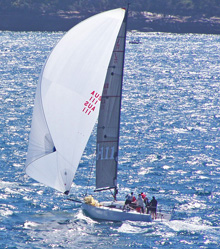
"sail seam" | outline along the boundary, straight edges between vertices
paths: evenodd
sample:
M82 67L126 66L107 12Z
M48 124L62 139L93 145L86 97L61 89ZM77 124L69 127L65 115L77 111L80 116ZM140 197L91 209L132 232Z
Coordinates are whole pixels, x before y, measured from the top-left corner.
M38 157L32 161L28 163L25 167L26 170L28 166L38 160L53 153L56 153L56 151L54 152L50 152L41 156Z
M110 97L115 98L113 97L117 98L120 97L118 98L122 97L118 95L113 96L115 95L104 95L106 96L102 96L102 98L109 98Z
M99 140L101 141L97 141L97 143L112 143L120 141L118 140L113 140L115 141L111 140L106 141L102 140Z

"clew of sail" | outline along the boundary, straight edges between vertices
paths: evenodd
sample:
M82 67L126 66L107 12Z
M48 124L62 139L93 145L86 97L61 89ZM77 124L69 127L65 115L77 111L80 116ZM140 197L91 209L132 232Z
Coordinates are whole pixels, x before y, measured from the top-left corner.
M97 145L96 152L97 156L96 161L96 191L100 190L113 188L117 188L117 175L118 155L119 139L120 117L121 101L122 89L123 73L124 59L125 49L126 33L127 15L126 11L126 15L123 21L121 28L117 37L116 41L110 62L107 73L102 95L102 99L101 104L98 121L97 134Z
M74 175L87 142L98 116L102 92L108 67L117 36L123 21L125 13L125 9L116 9L96 15L82 22L70 30L59 42L55 47L49 57L43 69L38 85L35 100L29 144L26 165L26 173L36 180L62 192L69 192Z

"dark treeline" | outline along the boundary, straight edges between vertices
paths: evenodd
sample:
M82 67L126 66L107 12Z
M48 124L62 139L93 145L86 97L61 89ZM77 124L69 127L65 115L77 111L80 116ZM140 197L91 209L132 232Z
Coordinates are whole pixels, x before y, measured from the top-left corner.
M64 11L78 11L82 13L89 12L97 12L119 7L126 7L127 0L50 0L52 1L46 0L0 0L0 12L28 12L43 14L52 13L56 13L61 10ZM164 14L176 15L189 16L200 16L202 15L207 17L216 16L220 16L220 0L130 0L131 6L132 11L146 11Z

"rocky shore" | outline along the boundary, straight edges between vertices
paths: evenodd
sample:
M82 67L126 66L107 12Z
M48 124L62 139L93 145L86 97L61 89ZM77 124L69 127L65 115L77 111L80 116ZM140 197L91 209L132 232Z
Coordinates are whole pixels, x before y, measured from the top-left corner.
M148 32L160 32L183 33L190 33L213 34L220 34L220 17L213 17L207 18L199 16L198 17L184 16L179 16L163 15L154 13L146 12L130 12L130 16L128 26L128 30L134 30ZM68 12L63 12L61 11L55 14L51 14L19 13L0 13L0 30L5 31L5 30L14 31L66 31L81 21L90 16L97 13L81 13L76 11Z

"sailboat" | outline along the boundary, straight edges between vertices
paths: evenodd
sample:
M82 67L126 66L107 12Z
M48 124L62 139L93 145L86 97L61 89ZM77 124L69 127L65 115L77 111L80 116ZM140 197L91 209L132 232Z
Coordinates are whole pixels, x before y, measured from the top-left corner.
M74 27L64 35L52 51L45 64L39 79L36 94L25 170L28 175L37 181L64 193L68 195L78 166L82 155L98 117L97 134L96 161L96 191L114 189L114 201L101 203L93 202L93 198L87 196L81 205L84 212L93 218L98 219L117 221L129 220L136 221L152 221L151 215L130 211L124 211L123 202L116 201L117 187L117 175L120 117L124 60L128 9L119 8L101 13L87 19Z

